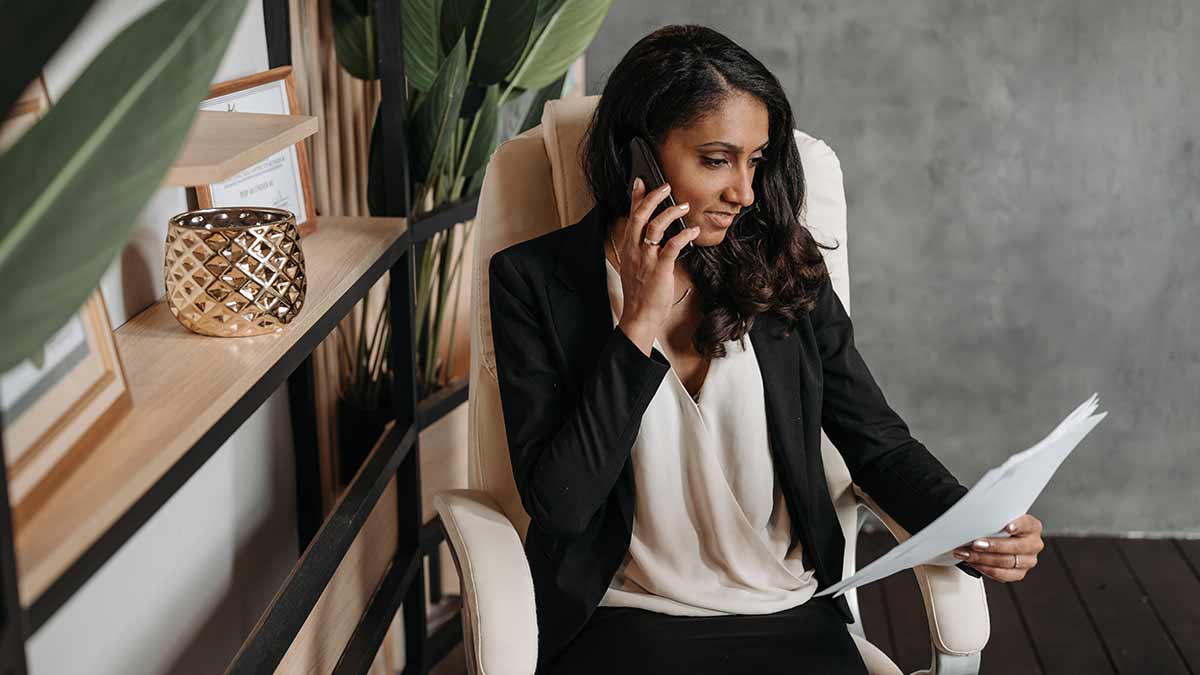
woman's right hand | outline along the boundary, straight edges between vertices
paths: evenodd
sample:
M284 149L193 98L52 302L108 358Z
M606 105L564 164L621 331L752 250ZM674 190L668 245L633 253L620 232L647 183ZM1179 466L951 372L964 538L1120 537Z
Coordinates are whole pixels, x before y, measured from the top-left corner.
M682 248L699 235L700 227L687 227L667 241L662 241L663 234L670 223L688 213L688 203L678 204L665 210L654 219L649 220L655 209L669 194L671 185L667 184L647 195L641 177L635 180L632 190L630 211L621 241L615 242L620 250L623 307L619 325L626 334L646 355L650 354L654 338L666 320L670 310L677 298L674 270L675 261ZM643 238L661 242L657 247L642 243Z

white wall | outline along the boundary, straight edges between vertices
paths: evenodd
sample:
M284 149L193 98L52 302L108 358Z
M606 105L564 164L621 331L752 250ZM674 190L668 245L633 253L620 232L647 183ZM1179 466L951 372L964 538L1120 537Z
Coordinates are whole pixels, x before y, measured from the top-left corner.
M297 559L294 471L286 386L275 392L184 486L26 643L30 670L33 675L195 673L222 673ZM114 329L162 297L164 244L167 218L188 208L183 188L159 189L140 216L130 243L106 273L101 284ZM154 0L101 0L45 69L51 99L56 101L115 34L158 2ZM251 0L214 81L221 81L268 69L261 0Z

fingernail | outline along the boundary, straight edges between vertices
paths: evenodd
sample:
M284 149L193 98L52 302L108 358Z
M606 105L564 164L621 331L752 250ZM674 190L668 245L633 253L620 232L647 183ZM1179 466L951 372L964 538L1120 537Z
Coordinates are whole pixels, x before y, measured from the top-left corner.
M644 187L644 183L640 177L639 177L635 179L635 189L641 189Z
M670 191L671 185L668 183L659 188L661 192L665 193Z
M968 559L970 556L969 552L963 551L955 551L955 556L964 559Z
M679 209L686 211L690 209L690 204L688 203L684 203L679 205Z
M973 543L975 547L985 549L990 547L990 542L983 540L977 540Z
M1016 524L1014 523L1010 523L1007 527L1006 525L1006 530L1010 533L1015 533L1017 529Z

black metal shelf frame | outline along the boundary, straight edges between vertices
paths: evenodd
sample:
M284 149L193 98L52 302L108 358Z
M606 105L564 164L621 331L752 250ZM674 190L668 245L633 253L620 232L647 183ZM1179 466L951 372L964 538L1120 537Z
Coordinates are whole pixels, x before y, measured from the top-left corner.
M318 532L235 658L228 673L253 673L274 672L330 581L393 476L414 462L417 433L410 419L402 428L393 422L359 469L334 510ZM401 596L416 577L416 564L420 562L418 546L405 546L402 536L389 575ZM360 625L360 632L370 632L379 627ZM381 594L378 590L371 606L376 604ZM368 666L376 651L372 650L367 659Z
M446 536L438 518L423 524L418 434L468 400L467 380L461 378L423 401L417 401L417 345L414 338L415 256L429 238L476 215L479 195L471 195L415 220L352 287L191 448L56 581L27 609L20 606L6 470L0 464L0 673L26 674L25 642L183 486L260 404L287 380L295 444L300 559L227 669L232 673L272 672L286 653L393 476L397 481L398 546L388 571L377 588L334 670L338 675L367 672L398 610L403 604L406 651L405 675L425 673L463 639L458 613L449 616L431 636L427 631L424 559L430 557L430 601L441 600L437 549ZM396 417L358 471L327 518L323 516L315 425L312 353L385 273L389 272L389 321L393 324L391 350L397 361L392 367ZM400 4L391 0L374 0L384 120L401 120L406 106ZM387 184L404 187L386 194L386 215L408 214L410 202L405 130L384 126L382 159ZM290 64L288 0L262 0L270 67Z
M43 593L35 600L26 612L26 621L31 636L120 549L204 464L266 399L286 381L293 381L301 363L309 361L312 352L367 293L386 270L392 268L409 247L406 236L401 236L352 286L347 294L338 299L314 325L231 407L219 419L181 458L106 531Z
M420 244L442 231L449 229L466 220L472 218L476 214L479 198L479 194L472 194L455 201L442 205L417 219L410 220L410 235L414 244Z

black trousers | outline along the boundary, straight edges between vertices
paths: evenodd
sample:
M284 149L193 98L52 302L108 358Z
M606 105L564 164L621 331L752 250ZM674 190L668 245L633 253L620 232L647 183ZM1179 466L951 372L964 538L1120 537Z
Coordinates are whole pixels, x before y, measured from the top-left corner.
M540 671L538 675L626 675L684 673L691 675L724 675L745 673L755 675L868 675L868 671L842 617L829 597L815 598L792 609L765 615L729 615L705 617L672 616L637 608L617 607L598 607L586 625L557 658Z

